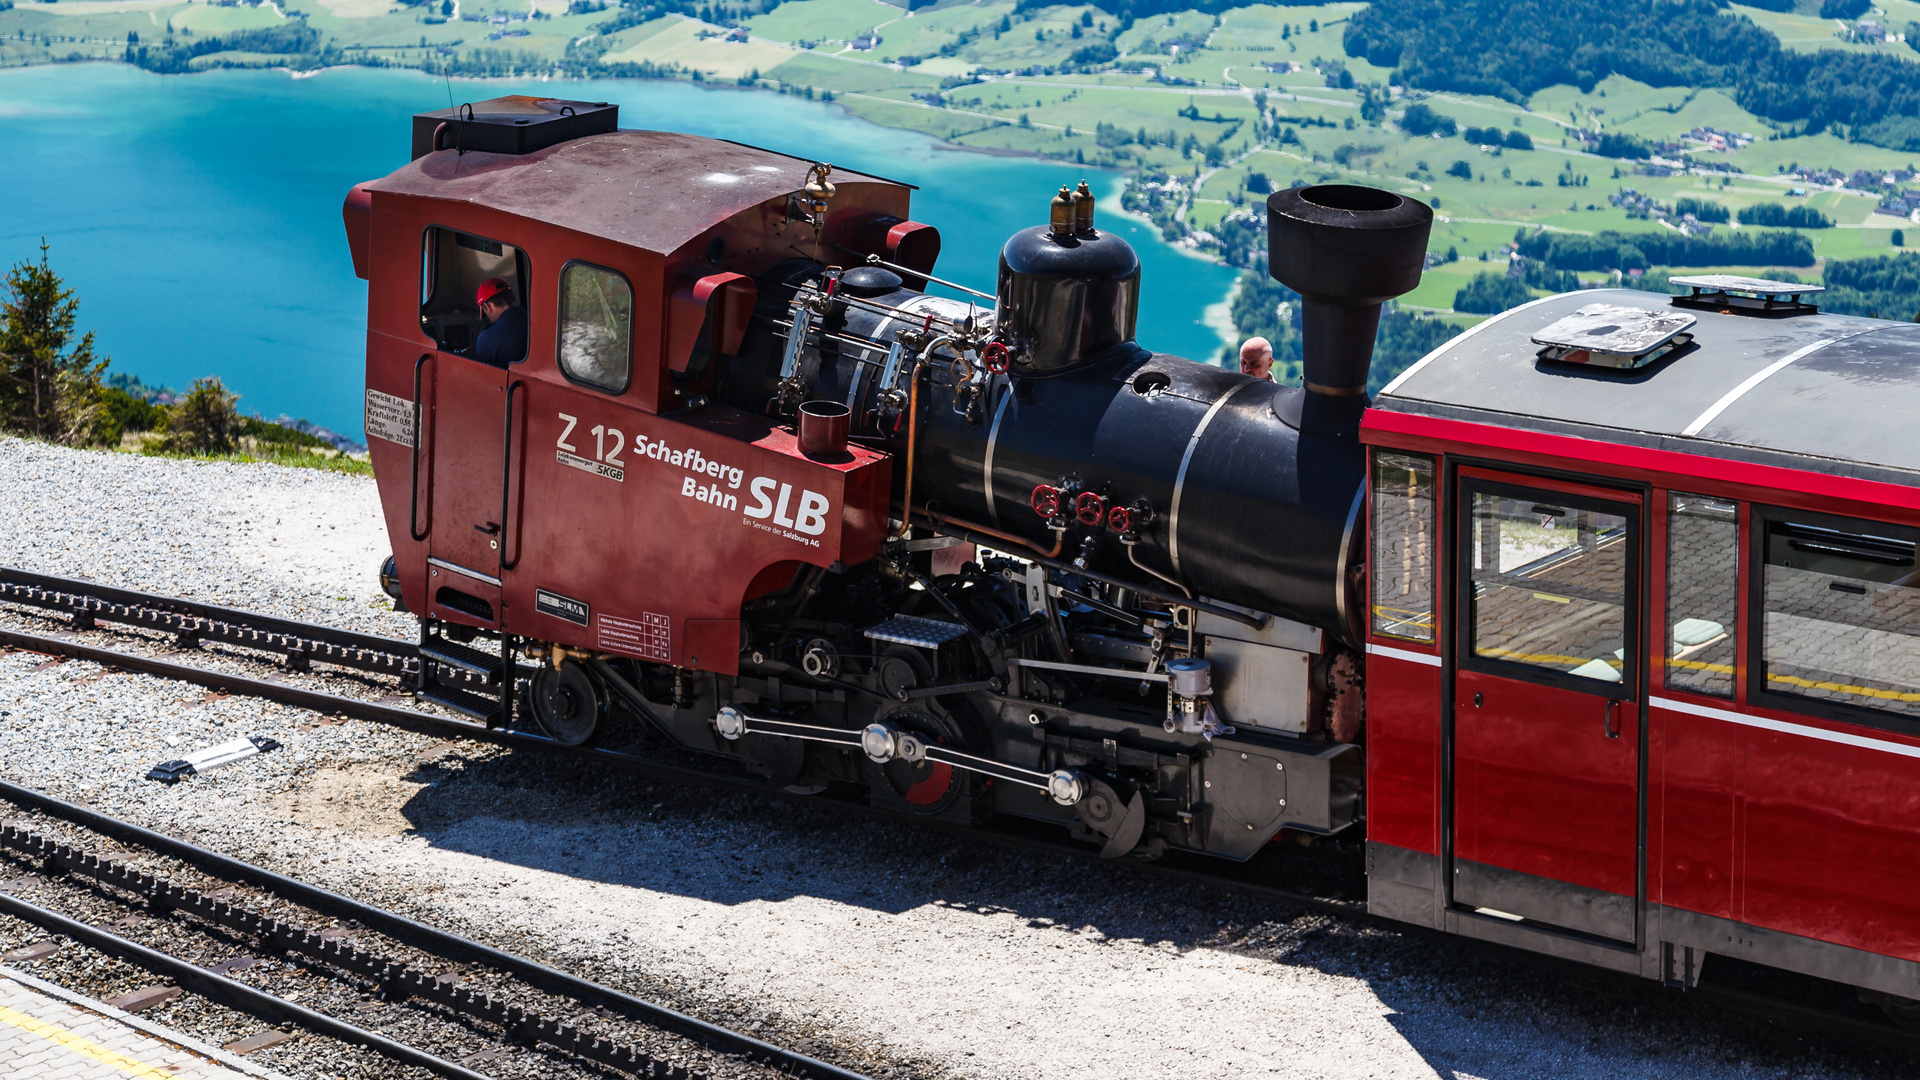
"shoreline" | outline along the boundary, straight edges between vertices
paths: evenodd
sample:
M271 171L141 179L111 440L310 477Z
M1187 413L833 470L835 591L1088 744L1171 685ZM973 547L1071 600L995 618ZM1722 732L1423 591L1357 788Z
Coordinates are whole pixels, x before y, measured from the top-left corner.
M943 226L952 249L941 259L949 274L991 289L997 253L1006 236L1033 222L1027 189L1039 181L1055 186L1083 173L1108 193L1103 210L1114 214L1131 171L949 141L936 134L879 123L839 102L791 101L687 95L687 80L576 79L547 82L466 77L454 94L477 99L512 93L612 98L634 108L624 127L692 130L840 162L850 168L929 183L915 198L920 215ZM317 331L292 343L299 379L337 409L290 397L279 379L263 376L252 356L273 349L277 325L260 316L214 328L183 326L154 345L127 336L151 321L125 299L147 272L86 235L88 207L45 188L19 205L15 221L52 235L55 259L82 289L82 323L99 332L118 369L178 385L216 368L264 414L297 413L359 439L358 402L342 405L337 383L361 379L360 335L328 331L364 314L364 286L327 259L323 267L304 262L298 276L319 288L303 304L321 313ZM206 104L258 98L271 116L306 111L309 99L385 102L384 110L445 107L444 77L416 69L344 64L299 73L287 67L215 68L227 76L191 81L149 81L155 73L118 60L66 72L51 64L21 65L10 81L0 81L1 111L34 114L21 133L45 131L49 148L67 144L53 113L116 107L120 99L146 99L144 143L167 138L180 101L195 115L230 115ZM1123 234L1139 248L1148 275L1157 282L1141 313L1140 338L1156 349L1210 362L1218 353L1219 331L1202 324L1204 310L1223 301L1239 272L1216 262L1219 277L1171 254L1197 254L1162 240L1158 229L1129 213ZM329 245L338 244L338 210L319 211L269 200L197 216L231 216ZM356 139L358 165L341 174L341 186L389 171L406 160L405 143ZM186 187L221 192L263 168L250 162ZM207 125L181 120L190 143ZM300 80L336 71L332 84ZM260 289L235 281L239 295L254 296ZM746 90L730 83L702 82L697 86ZM934 151L979 151L963 159ZM1109 229L1122 230L1121 218L1108 216Z

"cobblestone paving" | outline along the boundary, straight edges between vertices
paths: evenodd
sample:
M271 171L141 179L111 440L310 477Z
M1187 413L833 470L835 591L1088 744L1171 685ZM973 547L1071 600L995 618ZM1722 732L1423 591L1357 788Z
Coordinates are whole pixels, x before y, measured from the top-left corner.
M12 1080L117 1080L130 1076L146 1080L239 1080L250 1075L213 1061L173 1041L142 1030L117 1017L76 1006L5 975L0 975L0 1074Z

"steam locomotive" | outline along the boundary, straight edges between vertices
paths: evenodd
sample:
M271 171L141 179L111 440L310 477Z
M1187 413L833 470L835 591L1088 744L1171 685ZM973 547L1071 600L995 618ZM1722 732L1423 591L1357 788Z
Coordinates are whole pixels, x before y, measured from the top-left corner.
M1147 350L1134 341L1141 263L1126 241L1097 227L1092 193L1062 186L1039 224L1006 241L993 297L937 278L938 231L909 217L909 186L751 147L669 132L622 131L609 104L511 97L415 116L412 163L350 192L343 212L356 271L369 281L366 423L393 553L382 579L422 626L422 653L473 681L420 687L421 696L495 724L521 711L560 743L584 745L619 711L670 745L724 758L790 791L859 788L877 803L962 824L1009 816L1051 823L1115 859L1184 851L1244 861L1282 835L1365 837L1369 907L1386 916L1691 986L1711 953L1848 981L1898 1015L1920 1012L1920 895L1900 871L1920 850L1920 816L1909 811L1920 751L1920 452L1896 433L1916 386L1916 326L1820 314L1814 286L1724 277L1676 279L1685 296L1614 290L1546 298L1479 324L1368 399L1367 374L1381 303L1417 285L1433 215L1422 203L1382 189L1334 185L1278 191L1267 202L1272 274L1303 296L1304 385L1284 386ZM526 357L503 368L471 360L478 285L507 281L532 326Z

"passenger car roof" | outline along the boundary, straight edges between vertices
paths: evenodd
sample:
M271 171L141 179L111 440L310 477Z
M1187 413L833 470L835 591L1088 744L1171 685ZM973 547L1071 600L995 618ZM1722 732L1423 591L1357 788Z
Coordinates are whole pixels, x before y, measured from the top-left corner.
M803 188L811 162L775 152L699 136L670 132L624 130L572 140L524 155L443 150L425 155L369 186L372 192L462 201L608 239L665 255L742 210ZM868 182L907 187L896 182L835 169L833 182Z
M1446 343L1388 385L1374 405L1386 411L1443 417L1920 486L1920 325L1822 313L1779 318L1696 310L1692 346L1639 371L1588 370L1574 365L1538 361L1532 335L1589 303L1668 310L1669 295L1631 290L1589 290L1545 298L1493 317Z

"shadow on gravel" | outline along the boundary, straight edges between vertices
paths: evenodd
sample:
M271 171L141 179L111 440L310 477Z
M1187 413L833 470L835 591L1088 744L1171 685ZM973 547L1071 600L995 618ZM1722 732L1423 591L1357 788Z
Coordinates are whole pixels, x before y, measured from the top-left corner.
M860 818L835 807L655 782L601 765L536 754L474 754L451 749L402 778L420 786L399 810L415 834L437 848L593 882L640 888L727 905L810 897L895 914L928 904L1023 915L1051 924L1055 903L1092 894L1106 898L1100 917L1073 924L1113 937L1146 938L1183 951L1210 942L1218 921L1193 920L1137 898L1172 887L1121 867L1104 867L1084 860L1034 855L907 824ZM1297 861L1310 873L1313 862L1291 847L1273 857L1276 865Z
M405 778L422 786L400 809L416 835L435 848L567 877L732 905L809 897L892 915L931 905L1016 919L1034 931L1145 945L1178 954L1205 949L1230 954L1248 969L1307 969L1364 983L1395 1032L1443 1079L1539 1080L1543 1040L1566 1050L1553 1080L1727 1076L1909 1078L1920 1074L1920 1062L1903 1051L1749 1016L1655 983L1390 924L1299 911L1282 904L1078 860L1036 856L920 828L855 818L834 809L654 782L605 767L541 754L463 753L454 748ZM1621 1071L1622 1053L1636 1065Z

